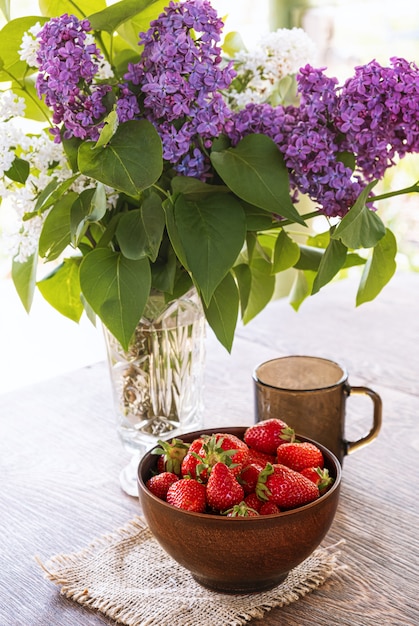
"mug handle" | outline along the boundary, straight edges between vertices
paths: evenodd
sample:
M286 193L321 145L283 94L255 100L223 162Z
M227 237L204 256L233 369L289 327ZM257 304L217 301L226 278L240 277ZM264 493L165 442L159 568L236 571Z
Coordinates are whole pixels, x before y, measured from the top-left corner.
M380 396L374 391L369 388L361 386L353 386L347 385L347 392L349 396L350 394L357 395L368 395L373 402L373 424L369 432L359 439L353 442L349 441L346 442L346 454L350 454L359 449L367 445L377 437L381 428L382 420L382 401Z

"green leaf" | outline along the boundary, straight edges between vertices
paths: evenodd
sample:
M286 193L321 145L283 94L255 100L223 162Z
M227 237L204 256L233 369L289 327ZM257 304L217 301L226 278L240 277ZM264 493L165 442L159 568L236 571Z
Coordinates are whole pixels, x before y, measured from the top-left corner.
M341 162L347 167L354 171L356 166L356 159L354 154L350 152L345 151L337 154L337 161Z
M174 213L175 220L182 246L186 256L188 266L203 296L205 303L208 304L217 286L232 267L242 248L246 233L246 225L244 213L240 203L231 196L219 194L212 196L206 196L198 201L193 202L180 195L175 202Z
M79 322L83 311L83 304L80 298L81 294L79 276L79 269L81 258L72 257L74 258L65 259L61 265L50 275L37 283L37 287L46 301L60 313L75 322Z
M246 227L248 231L261 231L270 229L273 225L273 220L271 215L264 210L252 205L245 202L241 202L242 206L245 212L246 218Z
M100 132L99 138L95 144L95 148L99 148L105 146L111 139L114 135L118 127L119 119L116 110L112 110L104 119L104 125Z
M47 216L43 225L39 242L39 252L40 256L50 261L57 258L71 242L71 212L72 206L77 197L76 192L71 192L56 203Z
M38 259L38 254L34 253L23 263L15 261L12 262L12 279L19 297L26 311L29 313L32 304L36 282L36 275Z
M325 249L328 245L330 241L330 229L321 233L307 237L306 242L308 246L312 247L321 248Z
M121 253L115 252L107 248L96 248L85 256L80 266L80 282L83 295L92 308L116 339L120 342L124 349L128 349L129 343L142 314L150 292L151 280L150 264L147 259L135 260L126 259Z
M4 16L7 22L8 21L10 20L10 0L0 0L0 9Z
M210 185L203 182L196 178L183 176L176 176L171 180L171 185L174 195L182 194L190 200L196 200L207 194L213 194L217 192L226 193L230 193L230 191L227 187L220 185Z
M18 97L23 98L25 104L24 117L33 120L48 123L51 118L51 111L45 104L44 100L40 100L35 85L35 80L33 76L30 76L11 81L11 89Z
M217 172L223 180L236 195L247 202L272 213L289 219L293 222L305 225L304 221L295 208L290 198L288 173L281 154L273 141L265 135L254 134L244 137L235 147L220 151L211 151L211 161Z
M101 183L97 183L92 200L91 206L91 210L88 216L89 222L99 222L103 218L106 213L107 209L107 199L106 192L104 187Z
M180 238L178 228L175 219L174 205L172 199L168 197L162 204L166 218L166 226L170 241L178 259L185 269L189 271L189 269L184 248Z
M121 25L143 11L146 8L150 5L154 4L157 0L122 0L96 13L89 15L89 20L91 24L92 30L98 30L105 31L111 34ZM138 42L138 30L137 35L137 44Z
M55 17L65 13L72 14L79 18L85 17L106 7L106 3L105 0L85 0L81 3L77 3L72 0L38 0L40 9L43 15L50 17Z
M225 54L230 58L234 58L239 51L245 51L246 47L240 33L234 31L226 34L222 45L222 49Z
M385 234L385 226L377 213L366 207L366 202L370 192L377 181L372 181L362 192L353 206L341 221L331 236L334 239L340 239L345 246L352 249L367 248L374 247L377 243Z
M300 270L312 270L317 271L319 267L322 258L324 254L324 250L320 248L311 247L311 246L300 245L300 256L298 260L295 264L295 268Z
M289 236L287 232L281 229L276 240L274 251L272 272L277 273L294 266L297 262L300 256L300 249L297 243Z
M305 299L310 296L313 283L315 276L315 272L308 270L298 270L290 293L289 300L292 307L297 311Z
M106 193L102 184L99 182L95 188L88 188L81 192L74 202L71 208L70 220L71 234L71 239L74 247L76 247L83 236L89 223L99 221L105 214L107 209L106 200Z
M348 253L346 257L345 262L343 266L343 269L356 266L365 265L366 261L366 259L355 253Z
M75 172L79 172L78 163L78 151L79 147L83 140L75 137L71 137L73 138L67 139L62 138L62 144L70 166L72 171Z
M312 290L312 294L317 293L320 289L334 278L334 277L343 266L345 262L347 254L347 247L339 240L331 239L320 261L319 268L314 281Z
M34 213L41 213L52 206L63 197L66 192L77 179L80 176L77 174L59 183L54 177L41 192L38 197L37 200Z
M239 305L239 293L234 279L230 272L229 272L217 287L207 308L204 304L205 315L208 322L221 344L230 352L232 347L238 315Z
M272 266L265 258L255 251L250 265L251 275L251 288L247 306L242 317L245 324L255 317L259 312L263 310L270 301L274 293L275 285L275 276L271 274Z
M375 245L372 255L368 260L364 268L356 298L356 305L359 305L375 298L392 277L396 269L396 263L395 259L397 252L397 245L396 240L392 232L386 228L386 235Z
M246 249L247 259L248 263L252 259L254 250L257 248L259 249L260 248L258 240L258 236L257 233L250 231L251 232L248 231L246 235Z
M138 6L141 10L141 5L134 0L133 7L137 7L137 15L134 15L130 20L123 23L117 29L119 34L132 48L138 55L139 48L138 44L139 38L139 33L147 31L150 25L150 21L156 18L164 9L168 5L167 0L156 0L138 13Z
M172 291L169 292L171 299L179 298L189 291L193 287L194 287L192 279L189 273L182 268L179 268L177 265L175 279Z
M42 25L46 20L38 16L27 16L17 18L7 23L0 31L1 51L1 55L3 63L2 71L0 73L0 81L9 81L13 79L21 81L28 72L28 66L26 62L21 60L18 52L21 44L24 33L38 22Z
M165 214L163 210L160 197L155 192L144 200L140 209L132 210L122 215L116 231L116 235L121 251L125 257L133 260L148 257L154 262L158 254L165 226Z
M161 175L163 165L161 140L153 125L144 119L140 121L129 121L120 125L111 140L105 147L95 148L95 142L84 142L79 149L79 168L82 173L106 184L133 197L138 197L141 192L155 183Z
M251 288L252 276L250 268L246 263L241 263L233 267L234 274L235 274L239 290L240 304L241 311L243 316L246 309L248 305L250 294Z
M171 245L167 241L167 249L164 250L164 256L162 253L162 246L160 249L158 258L151 264L152 282L152 287L160 291L171 294L174 294L176 281L177 260L176 255ZM191 279L187 273L184 271L182 276L187 276L188 284L188 288L182 289L181 295L187 291L192 285ZM174 298L178 296L173 295Z
M16 182L24 184L28 177L30 172L30 167L29 162L25 160L18 157L15 157L11 167L6 171L4 173L8 178Z

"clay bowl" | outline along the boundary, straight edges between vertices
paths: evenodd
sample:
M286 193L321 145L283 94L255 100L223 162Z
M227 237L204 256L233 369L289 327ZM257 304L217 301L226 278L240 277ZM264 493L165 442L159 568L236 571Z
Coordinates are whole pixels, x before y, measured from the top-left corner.
M333 486L325 494L315 501L299 508L273 515L245 518L196 513L175 508L152 494L144 485L156 468L157 456L149 452L144 455L138 469L139 498L144 516L155 538L167 553L190 572L196 581L208 588L227 593L247 593L270 589L283 581L289 572L308 557L319 545L331 526L338 503L341 478L341 467L336 457L322 445L315 442L325 457L325 464L334 480ZM198 431L179 436L184 442L190 442L202 434L211 434L215 432L231 433L242 438L246 427L232 427ZM304 441L313 441L301 436L297 437Z

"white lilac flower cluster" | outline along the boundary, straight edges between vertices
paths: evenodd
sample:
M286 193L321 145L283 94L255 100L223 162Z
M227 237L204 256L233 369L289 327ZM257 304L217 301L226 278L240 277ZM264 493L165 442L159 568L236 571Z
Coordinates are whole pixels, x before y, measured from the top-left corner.
M19 56L21 60L26 62L30 67L36 67L36 57L39 46L37 36L41 29L42 28L39 22L38 22L26 32L24 34L22 40L21 46L19 50Z
M54 180L58 183L70 178L72 174L62 144L55 143L49 131L34 132L29 135L22 126L22 118L25 108L24 99L17 97L12 91L0 92L0 202L12 211L13 217L2 237L2 250L18 262L23 263L37 251L41 230L48 212L25 219L26 214L33 214L35 205L40 192L48 187ZM12 166L17 156L29 163L29 173L24 183L20 183L4 175ZM70 188L78 194L87 188L96 185L89 177L80 176ZM105 187L108 205L113 207L117 199L115 191ZM15 151L19 145L19 153Z
M251 103L269 102L274 105L278 102L272 102L272 97L280 98L279 85L282 79L295 75L301 67L314 61L316 54L316 47L313 41L302 28L295 27L291 29L283 28L269 34L262 39L253 50L238 52L235 58L235 68L237 72L237 77L234 84L235 89L229 91L230 104L236 108L242 108Z
M44 189L51 181L53 177L59 180L64 180L71 175L62 145L54 143L53 139L45 132L38 134L27 134L22 127L22 122L20 118L24 113L24 101L9 90L0 94L0 202L9 202L15 214L15 220L5 238L4 246L7 250L18 262L25 262L37 249L41 230L46 214L33 217L29 220L24 220L25 214L33 212L35 203L40 190ZM19 158L23 159L29 163L30 171L24 183L19 183L11 179L4 178L4 173L9 171L16 157L16 146L19 146Z
M28 134L23 130L20 118L24 117L25 107L24 100L8 90L0 94L0 201L12 210L13 218L8 224L2 239L2 251L22 264L37 251L41 229L49 211L25 221L25 215L32 214L40 191L46 188L54 178L58 183L65 180L72 175L61 143L55 143L50 133L42 131L38 134L35 128L33 134ZM39 41L37 37L42 28L39 21L24 34L18 56L31 67L37 67L36 57L39 49ZM6 184L4 174L9 171L17 155L16 146L20 147L19 157L29 163L30 172L24 183L19 184L11 179ZM110 65L105 59L101 59L96 76L98 81L113 77ZM91 179L82 176L71 186L78 194L83 190L94 185ZM113 190L108 190L108 203L113 206L117 200ZM94 43L93 36L89 34L87 43Z

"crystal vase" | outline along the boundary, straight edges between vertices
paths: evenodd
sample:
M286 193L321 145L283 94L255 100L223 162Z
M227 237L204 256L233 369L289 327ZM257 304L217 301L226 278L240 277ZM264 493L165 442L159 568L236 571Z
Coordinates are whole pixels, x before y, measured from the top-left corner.
M195 290L191 290L180 298L166 303L162 293L157 293L150 296L142 318L138 324L128 350L124 349L108 330L104 330L113 395L117 418L117 430L124 447L132 456L131 462L121 471L120 482L123 490L131 495L137 495L136 473L139 460L144 453L156 445L159 437L176 437L185 432L198 429L202 426L203 406L203 382L205 355L205 318L199 298Z

